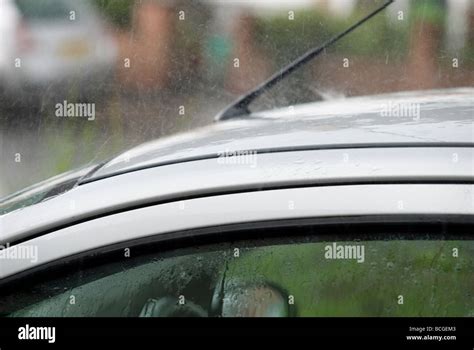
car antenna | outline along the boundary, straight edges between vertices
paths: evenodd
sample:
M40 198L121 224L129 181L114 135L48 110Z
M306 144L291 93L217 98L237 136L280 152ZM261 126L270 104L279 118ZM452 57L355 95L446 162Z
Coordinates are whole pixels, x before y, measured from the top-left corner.
M215 117L216 121L226 120L241 116L250 114L249 107L252 102L263 93L281 81L287 76L317 56L327 48L348 34L383 10L395 0L388 0L378 8L342 32L330 39L320 46L312 49L308 51L280 70L274 74L269 78L247 93L238 98L237 100L227 107Z

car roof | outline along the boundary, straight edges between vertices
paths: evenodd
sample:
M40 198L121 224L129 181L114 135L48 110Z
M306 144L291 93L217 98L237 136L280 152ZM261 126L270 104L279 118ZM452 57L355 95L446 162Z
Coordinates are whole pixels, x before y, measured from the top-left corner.
M456 144L474 144L474 88L457 88L452 89L406 92L340 99L307 104L254 113L237 119L222 122L190 132L146 143L123 153L106 163L83 182L87 182L149 167L195 160L213 158L239 151L253 151L259 153L289 149L342 148L389 146L406 144L417 145Z
M308 186L412 183L472 184L474 180L472 166L474 157L473 100L472 88L452 91L425 93L431 102L421 112L420 121L405 120L382 117L375 111L351 113L362 102L355 102L353 107L348 106L357 99L340 100L340 109L343 105L348 109L330 115L319 111L324 116L304 115L305 110L316 112L316 104L295 107L296 119L292 115L279 117L284 111L255 113L247 118L219 123L198 131L147 144L130 151L128 162L124 160L124 153L89 175L67 192L36 204L0 216L0 243L20 241L78 223L144 206L233 193ZM220 163L218 152L234 152L243 149L258 150L258 157L242 157L243 162L233 163L232 156ZM357 98L358 101L378 101L368 104L396 103L397 99L384 97ZM324 102L319 107L327 106L336 102ZM362 118L358 123L355 116Z

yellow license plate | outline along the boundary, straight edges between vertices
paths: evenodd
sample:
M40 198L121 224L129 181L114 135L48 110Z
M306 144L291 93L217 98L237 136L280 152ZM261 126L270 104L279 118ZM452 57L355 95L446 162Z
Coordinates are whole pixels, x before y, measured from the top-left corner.
M78 40L71 40L71 41L64 43L60 46L59 51L60 56L67 58L80 58L87 55L90 51L89 46L86 41Z

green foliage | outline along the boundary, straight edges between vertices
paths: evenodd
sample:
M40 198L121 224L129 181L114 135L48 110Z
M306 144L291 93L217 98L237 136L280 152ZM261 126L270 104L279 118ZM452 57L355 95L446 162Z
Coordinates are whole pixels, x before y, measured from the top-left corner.
M327 243L320 243L277 245L241 251L241 256L231 261L226 278L229 284L236 279L244 284L253 285L262 283L278 287L294 297L299 316L442 316L465 316L474 310L474 302L467 291L472 283L472 252L474 247L471 242L463 241L379 241L357 242L365 245L365 262L360 264L353 260L329 260L324 257L324 248ZM463 253L457 258L452 257L452 250L455 246ZM403 295L403 304L398 303L398 295ZM338 242L338 244L354 244L354 242Z
M135 2L130 0L92 0L93 4L98 8L100 12L114 24L119 27L129 27L131 23L132 11Z
M413 13L411 17L413 21L422 21L425 23L429 23L433 24L442 25L444 21L445 15L445 9L442 0L419 0L411 2L411 9Z
M259 44L271 57L275 58L277 65L282 64L313 47L318 46L344 30L361 18L366 14L367 10L362 11L358 10L348 19L339 19L335 17L326 15L319 11L314 10L295 14L298 18L293 21L289 20L286 15L268 18L260 18L257 23L256 37ZM345 55L382 56L388 54L394 54L399 55L407 52L408 42L407 24L403 22L392 24L388 23L385 16L377 16L347 36L330 49Z

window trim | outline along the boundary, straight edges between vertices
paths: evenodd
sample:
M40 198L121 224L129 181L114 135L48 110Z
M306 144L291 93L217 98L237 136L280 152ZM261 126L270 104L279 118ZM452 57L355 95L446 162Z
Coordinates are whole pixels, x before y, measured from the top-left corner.
M87 251L121 242L157 235L167 236L177 232L186 232L192 229L212 227L221 227L226 225L279 220L316 218L332 218L340 221L342 217L407 216L430 216L436 218L441 216L469 222L474 220L472 205L472 186L466 185L361 185L318 187L308 187L240 193L192 199L145 207L99 218L74 225L34 238L16 245L34 245L38 247L38 261L34 264L25 260L4 260L0 266L0 281L4 278L39 265ZM406 208L400 209L396 206L400 199L406 201ZM288 206L289 201L294 201L295 206L292 210ZM4 254L6 250L2 250L0 256ZM182 204L186 210L181 209Z
M308 218L238 223L221 226L214 226L160 234L160 233L144 237L127 240L91 249L48 262L6 277L0 280L0 291L4 287L19 280L27 279L40 273L49 273L49 269L62 268L69 268L75 264L84 264L83 259L98 260L103 259L104 263L110 262L107 256L117 254L123 259L123 249L128 248L146 247L150 250L156 250L155 245L162 251L168 251L178 249L189 249L196 246L196 240L199 240L198 246L212 245L227 242L254 241L269 239L276 239L287 236L279 234L254 237L249 235L238 235L243 231L280 230L290 227L298 226L301 230L308 227L330 229L335 226L348 225L355 225L357 231L369 227L386 230L387 225L391 229L396 226L415 227L417 231L422 227L436 226L440 227L455 226L466 232L462 234L457 234L449 238L463 240L474 240L474 231L472 227L474 223L474 217L461 215L391 215L369 216ZM376 240L384 237L386 234L356 234L357 239ZM334 237L334 242L353 238L353 235L339 235ZM430 235L447 238L438 231ZM407 234L405 239L416 236ZM297 240L302 235L294 235Z

